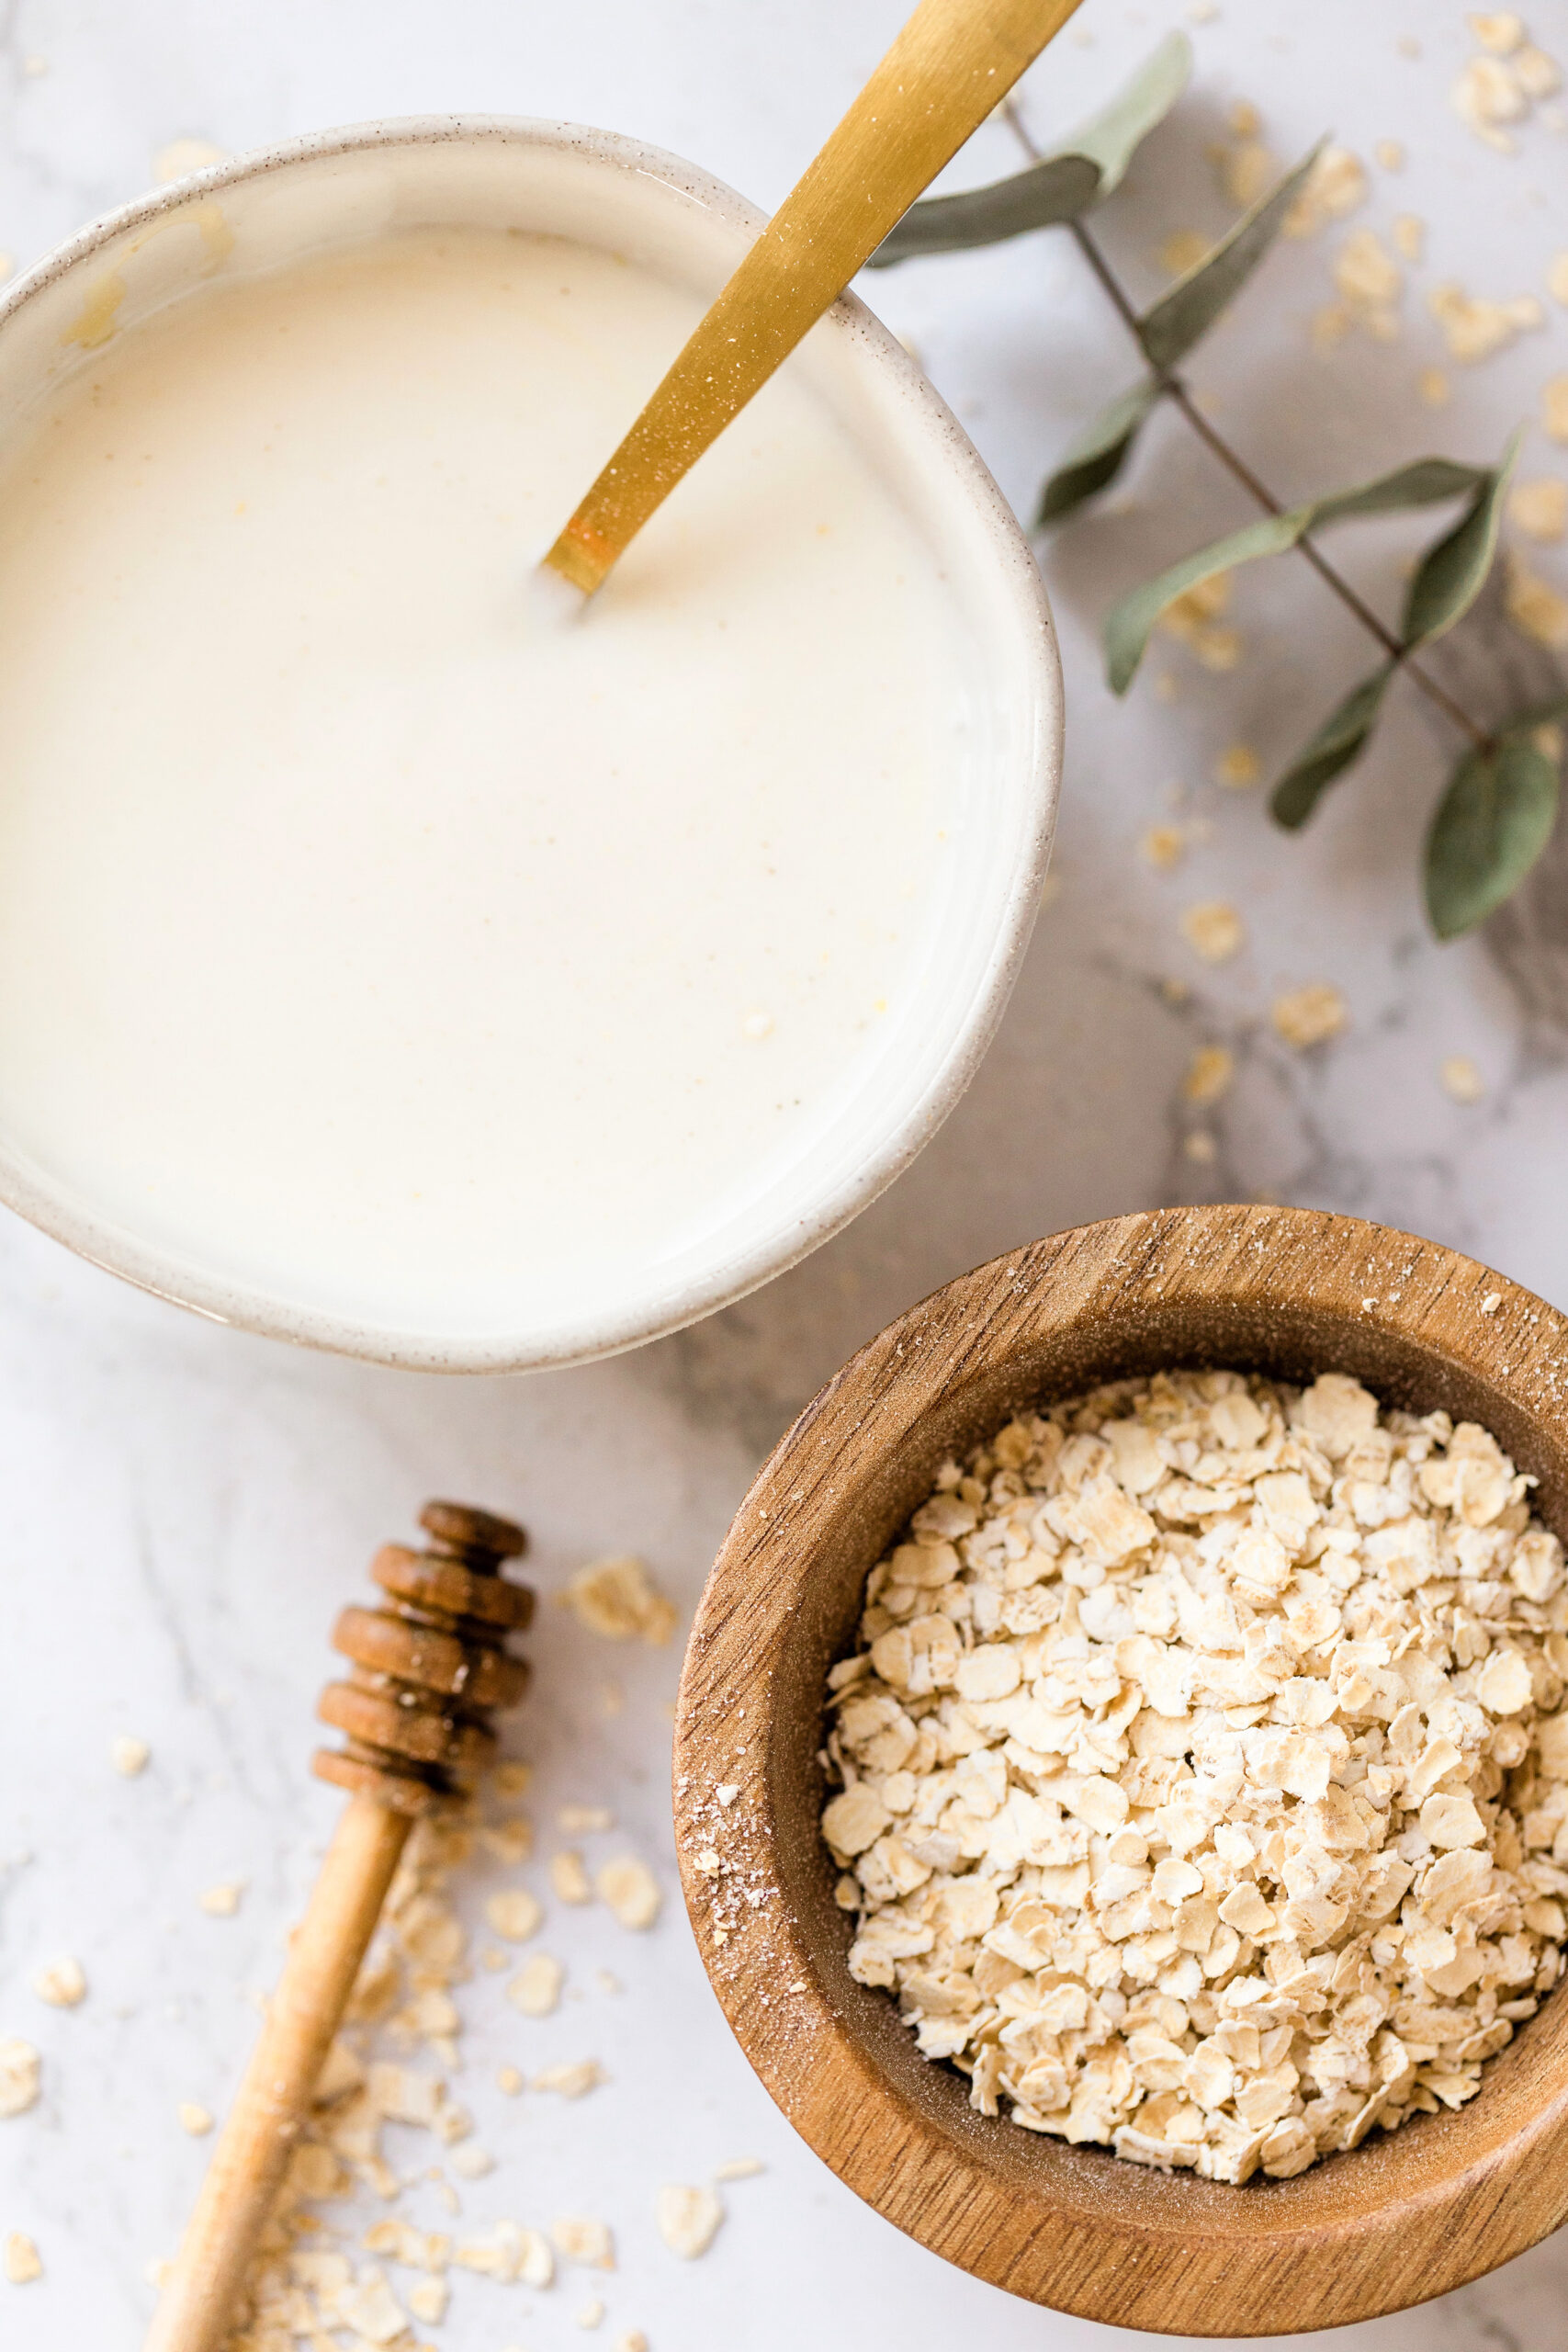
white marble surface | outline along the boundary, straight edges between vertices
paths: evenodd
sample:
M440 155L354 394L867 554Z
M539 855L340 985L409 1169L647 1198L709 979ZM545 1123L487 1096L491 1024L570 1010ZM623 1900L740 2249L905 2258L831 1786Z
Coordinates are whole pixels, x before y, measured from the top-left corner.
M1568 1304L1559 1160L1568 1101L1563 861L1497 935L1439 952L1422 932L1413 854L1449 744L1404 694L1374 758L1304 841L1282 840L1252 794L1218 793L1205 779L1235 737L1274 758L1304 735L1365 655L1342 616L1297 565L1259 571L1244 590L1242 666L1215 679L1168 647L1124 707L1100 685L1091 628L1113 589L1245 514L1231 486L1162 418L1121 512L1066 534L1046 558L1069 665L1070 746L1060 882L1002 1035L970 1097L920 1163L847 1235L781 1283L690 1334L621 1361L546 1379L442 1383L296 1354L137 1298L13 1222L0 1226L0 1459L8 1522L0 1564L0 2027L44 2051L42 2102L0 2130L0 2227L38 2240L46 2278L0 2290L0 2343L19 2352L130 2352L152 2303L144 2265L173 2246L205 2158L175 2121L181 2099L221 2108L333 1812L304 1770L331 1615L426 1491L473 1496L529 1521L543 1589L597 1553L640 1548L686 1611L757 1454L854 1342L940 1279L1022 1237L1136 1204L1265 1193L1400 1221L1475 1251ZM465 2222L591 2211L613 2221L622 2246L600 2335L579 2335L586 2273L541 2296L462 2277L438 2342L458 2352L545 2351L644 2327L655 2352L784 2352L802 2341L926 2352L982 2332L997 2351L1112 2352L1113 2333L1033 2310L948 2269L859 2206L794 2138L750 2076L708 1993L679 1910L668 1849L666 1769L677 1651L610 1652L550 1607L532 1645L539 1682L508 1740L536 1760L540 1827L564 1801L605 1803L665 1876L666 1915L648 1938L555 1905L542 1941L571 1963L573 1996L547 2024L522 2020L482 1973L462 1990L467 2067L456 2084L499 2168L463 2194ZM782 192L893 31L901 0L609 0L565 10L529 0L11 0L0 14L0 239L24 259L147 181L154 152L181 135L234 147L374 114L461 107L578 119L661 140L767 202ZM1427 447L1485 458L1564 357L1568 315L1455 380L1446 412L1416 407L1416 371L1442 357L1424 294L1449 277L1491 297L1538 291L1562 229L1565 141L1536 124L1510 159L1490 154L1453 119L1445 94L1470 45L1458 7L1430 0L1235 0L1195 28L1197 86L1106 220L1106 241L1142 295L1160 283L1152 250L1172 227L1224 225L1205 149L1241 95L1283 158L1329 126L1359 153L1397 137L1410 156L1350 226L1415 211L1429 225L1398 340L1312 356L1304 332L1342 233L1282 249L1194 369L1234 436L1289 495L1368 473ZM1037 237L993 254L925 263L872 282L872 300L914 343L1021 508L1084 411L1128 378L1129 356L1066 240ZM1359 2352L1543 2352L1560 2338L1568 2256L1561 2241L1428 2310L1339 2333ZM1031 77L1025 106L1045 132L1095 102L1178 12L1089 0L1071 38ZM680 2264L653 2233L652 2191L742 2154L769 2168L727 2191L730 2218L703 2262ZM1277 990L1321 978L1345 989L1353 1024L1326 1055L1293 1057L1265 1026ZM1229 1042L1241 1066L1205 1164L1186 1155L1179 1080L1194 1045ZM578 2104L495 2094L496 2067L593 2055L613 2079ZM1183 906L1224 895L1243 908L1253 944L1218 970L1198 966L1176 929ZM1345 560L1386 604L1412 536L1398 525L1344 537ZM1451 651L1474 692L1536 658L1494 619ZM1155 875L1135 848L1180 788L1201 837L1176 873ZM28 1988L40 1962L77 1954L92 1988L75 2011L46 2008ZM1469 1108L1440 1091L1438 1063L1471 1055L1487 1091ZM117 1779L107 1746L123 1730L152 1743L145 1777ZM204 1917L197 1894L231 1875L248 1882L236 1919ZM1535 37L1568 55L1568 6L1534 0ZM1010 168L1008 136L994 129L954 178ZM1565 469L1535 428L1525 470ZM492 1864L464 1880L469 1908L500 1881ZM604 1679L625 1685L625 1713L604 1712Z

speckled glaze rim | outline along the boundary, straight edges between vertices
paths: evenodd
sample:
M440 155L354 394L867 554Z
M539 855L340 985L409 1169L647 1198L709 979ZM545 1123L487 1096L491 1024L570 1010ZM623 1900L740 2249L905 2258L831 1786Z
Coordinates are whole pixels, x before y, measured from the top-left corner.
M93 1214L73 1193L0 1140L0 1201L90 1261L200 1316L291 1341L412 1370L493 1373L559 1366L619 1352L675 1330L739 1298L795 1264L840 1229L895 1180L935 1133L968 1085L995 1033L1030 941L1048 861L1061 773L1063 718L1060 663L1043 583L1020 525L962 428L892 334L852 295L842 296L828 318L863 360L889 379L942 447L952 479L964 491L994 551L996 570L1032 654L1033 706L1024 787L1017 797L1028 818L990 847L1009 876L990 953L935 1078L908 1099L891 1133L850 1175L818 1188L795 1220L717 1261L704 1276L645 1296L636 1311L604 1314L532 1335L419 1334L341 1317L219 1275ZM27 303L122 235L224 190L325 159L364 152L468 143L551 150L650 179L734 228L755 236L766 218L724 184L667 152L614 133L529 119L461 115L397 118L314 133L224 160L95 220L17 279L0 300L0 334Z
M939 1461L987 1437L1015 1412L1169 1365L1248 1367L1294 1381L1331 1368L1355 1374L1390 1404L1480 1420L1538 1482L1533 1507L1568 1538L1568 1317L1495 1270L1446 1247L1350 1216L1293 1207L1224 1205L1155 1210L1076 1228L1018 1248L945 1284L867 1342L804 1408L742 1499L700 1600L682 1667L672 1763L674 1826L685 1900L704 1966L741 2050L788 2120L846 2186L920 2245L1014 2295L1101 2324L1194 2336L1258 2337L1348 2325L1430 2300L1520 2254L1568 2220L1568 1989L1559 1986L1488 2066L1475 2098L1332 2156L1293 2178L1235 2188L1156 2172L974 2112L958 2074L924 2059L887 1996L849 1976L850 1926L834 1903L835 1869L819 1837L824 1676L852 1643L867 1571L927 1493Z

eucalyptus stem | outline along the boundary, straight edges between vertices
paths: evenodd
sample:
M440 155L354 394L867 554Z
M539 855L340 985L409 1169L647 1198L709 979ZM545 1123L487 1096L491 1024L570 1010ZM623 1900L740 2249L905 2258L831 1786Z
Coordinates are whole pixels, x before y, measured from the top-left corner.
M1294 546L1352 615L1384 650L1393 665L1404 670L1427 696L1483 753L1495 749L1494 738L1423 667L1306 534ZM1192 430L1258 505L1273 516L1287 512L1285 505L1201 412L1182 378L1172 368L1154 364L1151 369L1160 392L1179 409ZM1067 224L1082 255L1145 360L1136 310L1098 243L1081 219L1074 218ZM1032 163L1043 157L1010 96L1000 108L1019 142Z

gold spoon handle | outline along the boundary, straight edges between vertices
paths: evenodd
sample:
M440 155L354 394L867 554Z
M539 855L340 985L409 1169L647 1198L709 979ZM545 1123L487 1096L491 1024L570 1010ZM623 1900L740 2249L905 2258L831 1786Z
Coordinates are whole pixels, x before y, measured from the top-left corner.
M544 560L574 586L591 594L670 492L825 312L908 208L990 112L1079 5L1079 0L922 0L832 135L726 284Z

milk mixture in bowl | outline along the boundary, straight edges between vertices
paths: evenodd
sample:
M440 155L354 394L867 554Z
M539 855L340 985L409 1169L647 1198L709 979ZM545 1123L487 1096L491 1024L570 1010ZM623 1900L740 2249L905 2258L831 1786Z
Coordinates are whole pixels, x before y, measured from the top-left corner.
M118 332L112 294L90 293L73 327L80 356L11 428L0 472L0 1131L9 1150L92 1217L213 1280L375 1330L531 1336L517 1360L543 1360L584 1306L658 1323L692 1261L776 1193L869 1088L929 961L953 843L971 818L978 675L973 628L927 535L810 381L780 376L683 484L580 620L552 623L529 600L529 570L701 312L695 294L621 255L560 236L466 224L412 227L254 272L226 270Z

